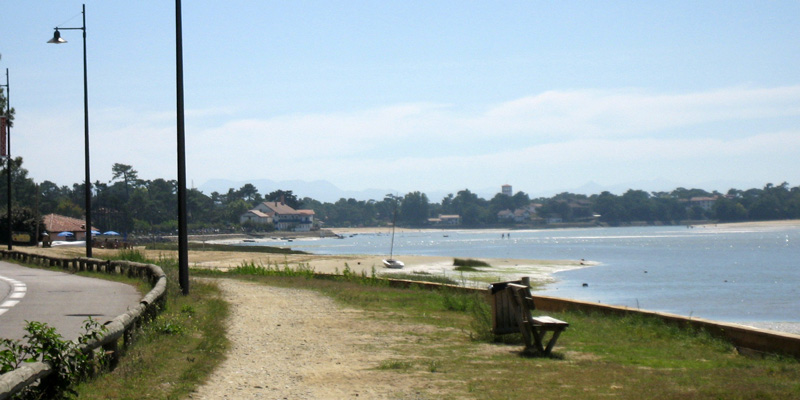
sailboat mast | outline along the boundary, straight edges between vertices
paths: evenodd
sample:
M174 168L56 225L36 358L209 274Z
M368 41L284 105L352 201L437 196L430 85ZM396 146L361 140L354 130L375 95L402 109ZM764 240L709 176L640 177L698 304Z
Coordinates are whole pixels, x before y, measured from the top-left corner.
M395 208L393 215L393 219L392 232L390 250L390 255L389 259L391 260L393 257L393 245L395 232L396 220L396 205Z

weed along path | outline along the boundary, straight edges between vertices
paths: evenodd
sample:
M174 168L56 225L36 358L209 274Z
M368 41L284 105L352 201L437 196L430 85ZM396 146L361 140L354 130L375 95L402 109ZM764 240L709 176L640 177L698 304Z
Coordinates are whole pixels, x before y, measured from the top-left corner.
M404 341L402 332L413 328L405 324L401 327L372 321L364 311L342 307L329 298L309 290L275 287L234 280L220 279L219 284L224 296L231 305L227 336L232 343L226 359L205 384L189 396L190 399L335 399L351 398L372 399L416 399L437 397L428 392L428 383L413 374L400 374L378 368L383 361L393 358L390 348L397 340Z

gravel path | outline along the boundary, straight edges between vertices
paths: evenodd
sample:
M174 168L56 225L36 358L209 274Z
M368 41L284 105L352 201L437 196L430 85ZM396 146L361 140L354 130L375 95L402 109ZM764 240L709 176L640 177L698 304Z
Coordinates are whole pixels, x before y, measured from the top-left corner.
M323 399L363 398L372 399L416 399L425 397L413 387L413 379L391 371L377 369L381 361L393 357L388 348L393 340L402 340L400 331L381 323L369 320L363 311L343 308L328 298L311 291L267 286L232 280L219 280L222 293L232 306L228 327L228 337L232 343L227 358L214 373L206 384L190 395L190 399Z

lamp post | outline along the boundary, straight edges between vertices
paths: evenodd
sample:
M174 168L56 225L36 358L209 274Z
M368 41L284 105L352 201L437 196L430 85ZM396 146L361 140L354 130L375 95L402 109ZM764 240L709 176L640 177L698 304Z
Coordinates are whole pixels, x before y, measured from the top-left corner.
M177 133L178 187L178 215L179 279L180 286L184 295L189 295L188 258L188 242L187 219L185 147L184 102L182 48L182 29L181 0L176 0L175 4L176 16L176 76L177 86L176 90L177 104Z
M86 219L85 225L86 231L86 257L92 257L92 238L91 234L92 230L91 217L91 192L89 148L89 128L88 95L87 63L86 48L86 29L85 4L83 4L82 10L83 22L82 27L77 28L60 28L56 27L53 38L46 43L56 44L67 43L67 41L61 38L59 30L81 30L83 33L83 62L84 94L84 119L85 161L85 197Z
M10 129L11 125L9 120L10 116L10 97L9 74L8 68L6 68L6 85L0 85L6 87L6 114L5 118L6 140L7 140L5 156L7 156L7 205L8 227L8 243L7 247L9 251L12 250L13 235L12 218L12 167L11 150Z

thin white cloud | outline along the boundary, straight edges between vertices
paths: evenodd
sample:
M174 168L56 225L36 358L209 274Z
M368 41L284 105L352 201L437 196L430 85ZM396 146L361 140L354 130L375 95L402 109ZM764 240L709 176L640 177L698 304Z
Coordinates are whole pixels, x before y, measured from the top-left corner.
M789 181L800 171L795 155L800 153L800 132L784 128L800 118L800 85L774 88L736 87L704 92L668 94L633 89L552 91L489 106L477 111L456 104L410 103L350 112L284 115L270 118L231 118L238 112L224 108L187 111L187 149L188 175L200 183L213 178L246 179L327 179L345 188L394 187L422 190L426 187L477 187L499 181L527 182L531 185L562 182L579 185L589 181L628 181L656 176L671 178L708 175L708 179L731 178L727 173L744 175L778 174L781 167ZM96 110L92 115L93 174L101 181L109 179L113 162L132 164L144 178L175 177L175 137L174 114L114 110ZM67 167L54 168L35 157L26 157L26 163L39 179L59 180L50 176L64 176L70 183L82 180L82 124L78 118L67 123L74 140L66 147L72 156ZM55 145L63 133L54 117L45 115L26 128L40 141L27 143L28 147L43 145L39 153L56 159ZM742 122L770 122L774 125L755 131L737 126ZM678 128L682 135L670 134Z
M547 136L594 137L623 136L639 136L662 130L713 122L763 118L770 118L800 115L800 86L773 88L728 88L714 91L682 94L656 94L638 90L614 90L552 91L503 103L489 110L484 117L484 125L506 126L509 133L536 132Z

